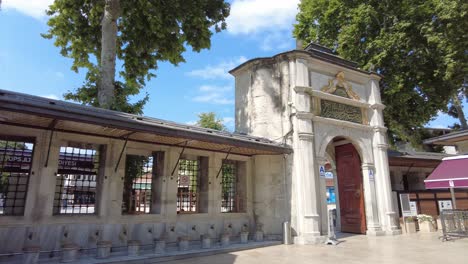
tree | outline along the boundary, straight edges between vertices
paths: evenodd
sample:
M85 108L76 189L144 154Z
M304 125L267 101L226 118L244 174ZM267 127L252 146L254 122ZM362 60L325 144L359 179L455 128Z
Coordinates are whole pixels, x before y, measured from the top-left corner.
M465 31L468 26L468 2L460 0L419 0L381 1L369 0L363 1L341 0L302 0L294 31L296 37L307 42L314 42L331 47L344 58L355 61L365 70L372 70L375 66L375 71L385 76L380 83L383 102L388 106L384 112L386 124L392 139L400 138L414 142L418 129L428 122L440 110L447 110L447 105L454 95L458 93L465 77L468 76L468 36Z
M210 47L211 43L212 29L218 32L226 28L225 19L229 14L230 6L222 0L200 0L186 1L182 0L164 1L132 1L110 0L56 0L46 12L50 17L48 22L49 30L43 37L55 40L54 44L59 47L62 55L73 59L72 70L77 71L81 68L87 69L85 84L74 93L68 92L64 98L75 100L85 104L123 111L141 113L148 96L134 104L128 103L129 96L136 95L149 79L155 76L154 71L158 68L158 61L168 61L175 65L184 61L182 54L189 45L196 52ZM123 66L116 80L116 61Z
M210 112L206 113L202 113L198 115L199 119L196 124L201 127L213 129L222 131L226 130L226 128L222 120L217 118L214 112Z

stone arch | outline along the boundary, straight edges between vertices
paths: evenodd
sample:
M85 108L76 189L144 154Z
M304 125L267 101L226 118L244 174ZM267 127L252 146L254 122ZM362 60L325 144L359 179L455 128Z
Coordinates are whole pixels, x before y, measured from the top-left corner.
M332 143L334 138L340 137L344 138L350 141L356 149L359 154L361 159L361 163L373 163L372 152L372 148L366 147L366 143L365 143L363 138L357 137L355 138L335 133L330 133L323 137L321 141L317 146L319 146L318 147L316 151L316 155L320 157L327 157L328 155L327 151L326 150L329 144ZM365 150L367 149L368 151Z

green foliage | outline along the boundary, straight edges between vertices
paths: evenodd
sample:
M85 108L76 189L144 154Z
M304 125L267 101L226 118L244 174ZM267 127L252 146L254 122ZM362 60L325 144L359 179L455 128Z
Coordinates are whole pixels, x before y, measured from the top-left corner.
M226 128L222 121L222 120L217 118L215 113L213 112L210 112L206 113L202 113L198 115L199 119L196 124L201 127L213 129L217 130L222 131L226 130Z
M111 109L136 113L141 113L143 105L148 101L148 96L134 104L127 103L129 96L136 95L149 79L155 76L154 72L158 67L158 61L168 61L175 65L184 61L182 54L189 45L196 53L203 49L210 48L212 32L211 28L218 32L226 28L225 19L229 14L230 6L222 0L200 0L186 1L182 0L164 1L121 1L119 15L117 21L117 51L116 57L123 67L118 71L119 81L115 82L115 91L116 99ZM50 17L48 22L49 30L43 37L54 40L55 46L60 47L60 54L73 60L72 69L76 72L81 68L88 69L85 84L74 93L70 92L66 94L64 98L75 100L85 104L98 106L97 97L99 74L101 63L101 22L103 17L105 4L105 0L55 0L47 12Z
M366 70L373 70L385 76L380 85L383 102L387 107L384 112L386 124L391 135L390 139L398 138L415 143L417 130L429 121L440 110L446 110L450 99L461 87L464 77L468 75L468 36L465 31L468 26L468 2L460 0L416 0L382 1L368 0L364 1L342 0L303 0L300 5L300 9L294 31L296 37L307 42L314 42L331 47L344 58L358 62L359 66Z

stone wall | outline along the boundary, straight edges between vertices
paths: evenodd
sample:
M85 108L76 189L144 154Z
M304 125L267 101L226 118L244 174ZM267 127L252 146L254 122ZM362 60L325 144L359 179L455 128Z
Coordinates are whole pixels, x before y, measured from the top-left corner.
M205 157L208 163L208 186L205 194L207 207L203 213L187 214L177 214L177 169L174 175L170 175L175 166L182 148L132 142L128 142L117 170L115 168L124 144L124 140L120 140L58 132L53 135L48 166L44 167L49 143L50 132L41 130L2 125L1 135L10 135L35 137L36 141L24 216L0 216L0 253L21 252L24 246L40 245L42 250L55 250L65 243L72 242L83 248L95 248L97 240L110 240L113 246L125 246L128 240L139 240L143 244L150 244L165 232L168 242L175 242L180 236L188 236L193 240L199 240L201 234L209 234L218 239L223 232L229 231L233 236L237 236L244 225L248 226L252 235L255 229L256 219L260 219L265 226L265 235L281 235L279 218L284 207L278 207L279 189L271 188L284 176L277 171L282 171L282 156L273 156L266 158L269 162L255 161L252 157L234 155L230 155L228 159L239 161L243 164L241 184L238 191L244 195L244 212L232 213L221 213L221 176L215 178L226 154L192 149L186 149L184 155L192 157ZM107 145L102 177L98 181L96 214L88 215L53 215L53 205L60 146L69 141ZM157 179L160 184L155 195L160 196L158 214L122 215L122 196L126 154L141 155L148 155L154 152L164 152L163 174ZM257 204L260 198L264 199L265 206L277 211L263 211ZM276 217L269 220L272 213Z

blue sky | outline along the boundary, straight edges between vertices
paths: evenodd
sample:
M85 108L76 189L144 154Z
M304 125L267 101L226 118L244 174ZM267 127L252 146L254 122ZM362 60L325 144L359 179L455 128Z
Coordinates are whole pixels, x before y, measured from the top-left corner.
M231 15L228 19L228 30L213 36L211 49L196 53L188 51L184 54L186 62L177 66L160 62L157 77L148 82L143 92L149 92L150 100L144 108L144 115L184 123L195 123L198 113L214 111L232 131L234 126L234 78L226 72L248 59L269 56L294 48L296 43L291 34L299 0L232 0ZM78 74L70 70L71 60L60 55L52 40L43 39L39 34L47 31L47 18L43 11L54 0L4 0L0 14L0 32L2 36L0 43L0 89L3 89L58 99L66 92L80 86L84 80L84 70ZM427 125L434 127L445 127L457 121L442 114Z

